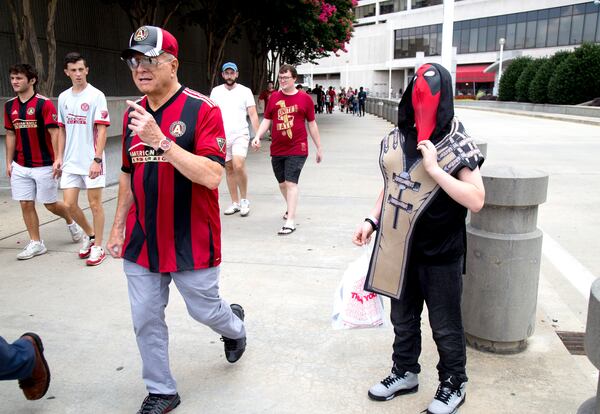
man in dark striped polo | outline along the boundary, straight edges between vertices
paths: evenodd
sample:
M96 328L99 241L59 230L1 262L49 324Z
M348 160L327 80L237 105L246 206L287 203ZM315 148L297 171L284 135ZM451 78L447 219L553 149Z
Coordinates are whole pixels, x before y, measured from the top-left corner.
M143 363L143 377L149 394L142 404L139 413L162 413L170 411L180 403L175 381L169 369L168 334L164 311L167 305L171 278L185 300L189 314L195 319L222 335L227 361L234 363L242 356L246 345L243 308L239 305L229 305L220 298L218 285L221 260L221 230L217 189L222 176L225 159L225 136L220 108L207 97L178 83L178 43L167 30L151 26L142 26L130 37L129 46L121 55L131 70L134 83L145 96L136 102L127 101L129 108L124 117L122 174L120 178L117 211L107 247L113 257L124 257L124 270L127 276L134 328Z
M30 240L23 250L17 254L17 259L26 260L46 253L47 249L40 235L39 220L35 206L36 201L44 204L46 208L54 214L65 219L73 241L79 241L82 237L82 231L72 218L65 204L57 199L58 182L56 178L61 173L53 167L58 146L58 131L57 112L52 102L47 97L35 92L38 76L36 69L28 64L15 64L9 70L11 84L16 96L5 103L4 112L4 126L6 130L6 174L10 179L13 199L20 202L23 217Z

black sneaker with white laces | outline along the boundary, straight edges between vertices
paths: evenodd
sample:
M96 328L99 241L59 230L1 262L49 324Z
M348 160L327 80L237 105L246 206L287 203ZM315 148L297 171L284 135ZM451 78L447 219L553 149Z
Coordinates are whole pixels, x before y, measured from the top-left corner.
M239 360L242 356L245 350L246 346L246 336L238 339L233 339L222 336L221 340L224 344L224 349L226 358L229 363L234 363ZM244 322L245 313L241 305L235 304L230 305L230 306L233 313Z
M144 400L137 414L160 414L167 413L171 411L177 407L181 402L180 398L178 394L172 395L154 394L150 393Z
M437 391L433 400L428 407L427 412L429 414L454 414L458 412L458 408L465 402L466 396L466 381L458 384L454 384L451 377L439 383Z
M387 401L392 399L397 396L417 392L418 390L418 375L412 372L399 370L395 367L393 367L389 375L380 382L376 384L369 389L368 395L372 400L381 401Z

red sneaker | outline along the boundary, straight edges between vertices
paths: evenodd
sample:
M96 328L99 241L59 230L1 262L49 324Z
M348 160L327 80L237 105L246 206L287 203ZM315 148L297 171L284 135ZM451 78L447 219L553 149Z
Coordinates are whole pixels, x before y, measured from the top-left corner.
M90 250L89 258L85 261L88 266L96 266L100 264L105 260L106 256L104 249L100 246L93 245Z

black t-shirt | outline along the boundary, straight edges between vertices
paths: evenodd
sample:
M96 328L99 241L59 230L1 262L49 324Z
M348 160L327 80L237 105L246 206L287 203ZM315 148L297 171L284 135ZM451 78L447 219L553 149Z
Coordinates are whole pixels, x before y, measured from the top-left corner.
M466 247L466 228L465 221L467 213L467 209L455 201L444 191L440 190L427 209L422 214L416 224L411 249L411 259L416 260L420 263L435 264L441 264L452 263L464 256ZM416 149L416 141L409 138L405 140L406 171L418 160L422 158L420 154Z

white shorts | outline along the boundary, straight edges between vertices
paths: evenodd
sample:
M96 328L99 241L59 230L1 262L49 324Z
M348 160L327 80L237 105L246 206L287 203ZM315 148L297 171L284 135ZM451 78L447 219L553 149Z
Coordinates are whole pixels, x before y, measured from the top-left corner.
M60 185L61 189L72 188L89 189L100 188L104 188L106 183L106 175L101 175L94 179L92 179L86 175L82 175L65 172L63 171L60 181Z
M236 156L240 156L245 158L247 155L249 143L249 138L248 134L228 134L226 141L226 162L231 161L234 155Z
M12 170L10 182L11 184L12 198L17 201L32 201L36 200L41 203L46 204L51 204L57 201L58 180L52 177L52 166L37 167L31 168L22 166L13 161L12 164Z

